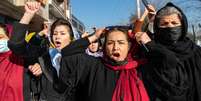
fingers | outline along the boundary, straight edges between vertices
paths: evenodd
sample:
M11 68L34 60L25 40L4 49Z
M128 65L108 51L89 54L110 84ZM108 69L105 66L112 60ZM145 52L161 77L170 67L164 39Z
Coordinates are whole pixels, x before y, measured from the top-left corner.
M136 40L140 45L141 43L145 44L151 41L150 37L146 34L148 33L142 32L137 32L135 35Z
M43 32L46 38L47 36L48 38L48 32L49 32L48 28L47 28L43 30Z
M153 15L152 16L156 14L156 10L154 6L149 4L148 7L148 11L149 15Z
M89 33L88 32L84 32L81 36L83 38L89 36Z
M35 7L36 9L40 9L41 5L41 3L37 2L36 4L35 2Z
M39 11L40 7L40 3L36 2L26 2L24 9L25 9L25 12L23 16L20 21L20 23L25 24L29 24L31 20L37 11Z
M139 20L141 21L145 21L144 20L148 14L149 13L147 9L146 8L143 14Z
M135 35L136 40L138 43L139 45L141 41L141 37L143 33L144 32L137 32Z
M100 28L96 30L94 35L93 35L89 37L88 38L89 42L92 43L96 41L96 40L100 38L103 33L105 29L106 28Z
M103 33L105 29L106 28L98 28L100 29L96 29L95 36L96 34L97 38L101 38L100 37Z
M41 37L42 36L48 37L48 30L49 32L48 28L46 28L44 29L38 33Z
M151 12L156 12L155 7L153 5L149 4L148 7L148 11Z
M31 71L29 72L33 72L31 73L36 76L40 76L42 73L42 71L40 65L37 63L33 64L35 65L31 65L27 68Z
M41 5L40 4L39 2L27 2L25 6L25 10L30 13L35 13L39 10Z
M31 65L29 66L29 70L33 72L33 73L41 69L39 64L37 63L33 64L35 65Z

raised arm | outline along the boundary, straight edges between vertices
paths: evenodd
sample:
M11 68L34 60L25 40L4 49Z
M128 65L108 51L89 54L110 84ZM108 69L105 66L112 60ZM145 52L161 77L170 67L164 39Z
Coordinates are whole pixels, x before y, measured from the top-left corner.
M82 38L75 41L70 44L62 49L61 52L62 56L67 56L80 53L85 53L85 51L91 43L95 41L100 38L103 33L104 29L105 30L104 28L99 28L101 29L97 29L95 34L94 34L91 36Z
M13 33L8 43L9 48L16 54L21 55L22 55L26 54L27 42L25 40L25 36L28 30L28 25L35 14L39 9L40 7L40 3L36 2L27 2L25 5L25 12L19 23L15 23L14 26Z
M141 32L141 29L145 20L146 16L147 18L147 15L150 21L153 20L154 17L156 12L154 7L152 5L148 5L149 9L148 11L146 8L143 14L140 18L136 20L134 24L135 28L133 30L133 34L138 33L136 32Z
M41 6L39 2L27 2L25 5L25 12L23 16L20 21L21 24L29 24L32 19L36 13L37 12L38 12Z

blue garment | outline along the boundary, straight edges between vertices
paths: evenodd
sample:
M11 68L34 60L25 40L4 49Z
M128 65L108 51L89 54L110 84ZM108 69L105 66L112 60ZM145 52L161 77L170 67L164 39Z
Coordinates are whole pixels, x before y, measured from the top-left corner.
M8 45L7 44L8 40L0 40L0 53L3 53L9 51Z
M55 48L50 48L49 51L50 56L52 64L52 65L56 70L57 72L58 77L59 76L59 72L60 68L61 56L62 58L60 51Z

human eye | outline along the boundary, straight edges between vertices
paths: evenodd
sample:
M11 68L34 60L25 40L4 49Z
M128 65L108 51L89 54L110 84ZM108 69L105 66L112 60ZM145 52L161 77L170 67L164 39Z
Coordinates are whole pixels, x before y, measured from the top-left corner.
M172 24L175 25L180 25L180 22L173 21Z
M61 35L66 35L66 33L65 32L61 32Z
M119 41L118 43L121 45L125 44L125 41Z
M161 21L160 26L164 26L168 25L168 22L162 22Z
M110 45L114 43L112 41L108 41L107 44L108 45Z
M53 32L53 35L57 35L58 33L57 32Z

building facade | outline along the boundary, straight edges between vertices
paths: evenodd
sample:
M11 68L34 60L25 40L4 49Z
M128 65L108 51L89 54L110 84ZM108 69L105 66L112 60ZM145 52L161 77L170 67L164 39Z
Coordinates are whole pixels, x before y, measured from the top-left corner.
M42 26L43 23L46 22L51 23L55 21L58 18L70 19L71 22L74 28L75 33L78 34L80 34L85 31L85 27L84 24L73 15L70 9L70 4L69 0L3 0L0 4L0 22L3 23L12 23L16 21L19 21L22 16L24 12L24 4L28 1L37 1L41 2L42 6L42 7L40 10L31 22L30 27L33 30L40 31ZM41 26L39 26L40 24ZM76 36L78 35L74 35Z

